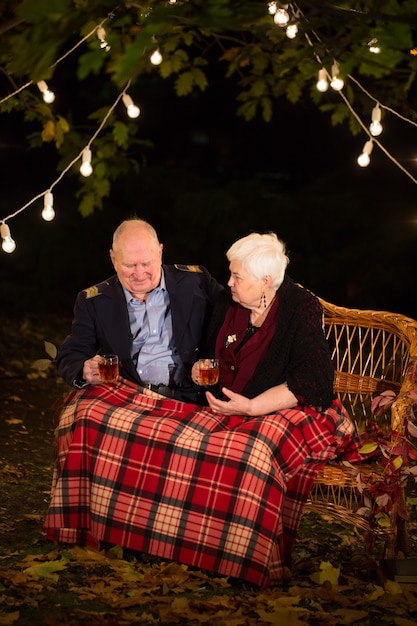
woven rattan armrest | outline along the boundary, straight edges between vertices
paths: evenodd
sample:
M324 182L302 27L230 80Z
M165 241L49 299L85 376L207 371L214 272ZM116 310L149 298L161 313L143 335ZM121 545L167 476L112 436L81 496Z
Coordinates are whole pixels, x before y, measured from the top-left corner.
M411 401L406 392L417 386L409 374L417 359L417 322L409 317L384 311L352 309L335 305L319 298L323 308L325 333L330 345L335 370L334 381L334 391L350 413L360 431L371 418L371 398L390 388L397 394L397 398L387 415L385 425L388 432L402 431L408 416ZM327 514L385 539L385 557L390 558L406 545L403 522L401 537L399 538L397 507L390 513L391 524L384 528L377 528L356 512L363 506L363 487L381 479L381 469L375 464L346 464L341 462L327 464L321 469L313 486L307 505L307 509Z

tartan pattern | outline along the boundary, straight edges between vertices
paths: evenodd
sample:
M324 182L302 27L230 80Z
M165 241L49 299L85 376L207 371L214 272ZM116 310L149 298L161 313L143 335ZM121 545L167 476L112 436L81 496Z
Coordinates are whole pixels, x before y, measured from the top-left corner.
M101 542L107 542L248 581L263 587L282 581L284 564L289 566L293 545L305 502L317 472L351 438L352 424L343 408L336 402L324 413L294 409L256 418L217 415L207 408L172 400L144 396L138 386L123 380L114 385L100 385L71 392L67 398L60 418L58 434L58 453L53 480L51 501L44 523L47 538L58 542L86 544L99 549Z

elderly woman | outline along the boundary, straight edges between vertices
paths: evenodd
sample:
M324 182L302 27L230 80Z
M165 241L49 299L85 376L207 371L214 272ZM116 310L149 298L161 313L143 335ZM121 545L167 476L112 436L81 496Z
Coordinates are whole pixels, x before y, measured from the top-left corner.
M210 391L205 394L213 411L229 415L257 416L292 408L305 406L314 407L318 415L332 406L333 392L333 371L328 345L323 332L322 308L317 298L286 276L285 271L289 261L283 244L274 233L263 234L253 233L235 242L227 252L230 267L229 292L225 292L219 301L212 318L211 341L215 354L220 363L220 382L224 399L217 399ZM199 383L198 362L193 367L193 380Z
M235 243L228 252L231 273L229 298L220 297L212 322L212 347L220 362L221 397L206 391L208 406L203 407L160 396L121 377L117 383L94 385L72 393L66 400L59 422L57 459L52 488L52 497L44 524L46 538L59 542L85 544L99 549L112 544L233 577L264 587L282 582L291 563L292 552L304 504L319 468L350 440L353 426L342 407L332 400L332 367L322 325L322 310L316 297L284 276L287 263L284 247L274 234L260 235L253 234ZM198 367L194 366L191 375L199 382Z

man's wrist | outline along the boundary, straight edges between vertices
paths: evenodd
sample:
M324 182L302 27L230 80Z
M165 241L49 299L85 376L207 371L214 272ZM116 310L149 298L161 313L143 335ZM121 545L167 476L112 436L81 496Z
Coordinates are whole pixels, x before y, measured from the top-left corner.
M82 375L78 375L74 380L72 384L72 386L78 389L81 389L88 385L88 381L83 378Z

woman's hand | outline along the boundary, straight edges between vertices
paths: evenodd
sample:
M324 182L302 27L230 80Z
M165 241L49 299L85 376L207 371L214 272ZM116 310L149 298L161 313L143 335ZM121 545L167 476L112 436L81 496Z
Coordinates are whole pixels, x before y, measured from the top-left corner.
M224 401L216 398L211 392L207 391L206 396L209 406L214 412L226 415L251 415L250 411L252 403L251 399L239 394L235 393L227 388L223 387L221 392L230 400Z
M199 362L197 361L193 364L191 372L191 377L193 382L198 385L201 385L200 374L200 369Z
M251 399L239 394L235 393L225 387L221 388L224 395L231 400L225 401L217 399L214 395L207 391L206 397L210 407L213 411L227 415L246 415L252 417L260 416L295 407L298 402L297 398L288 388L287 383L282 383L263 392L259 395Z

